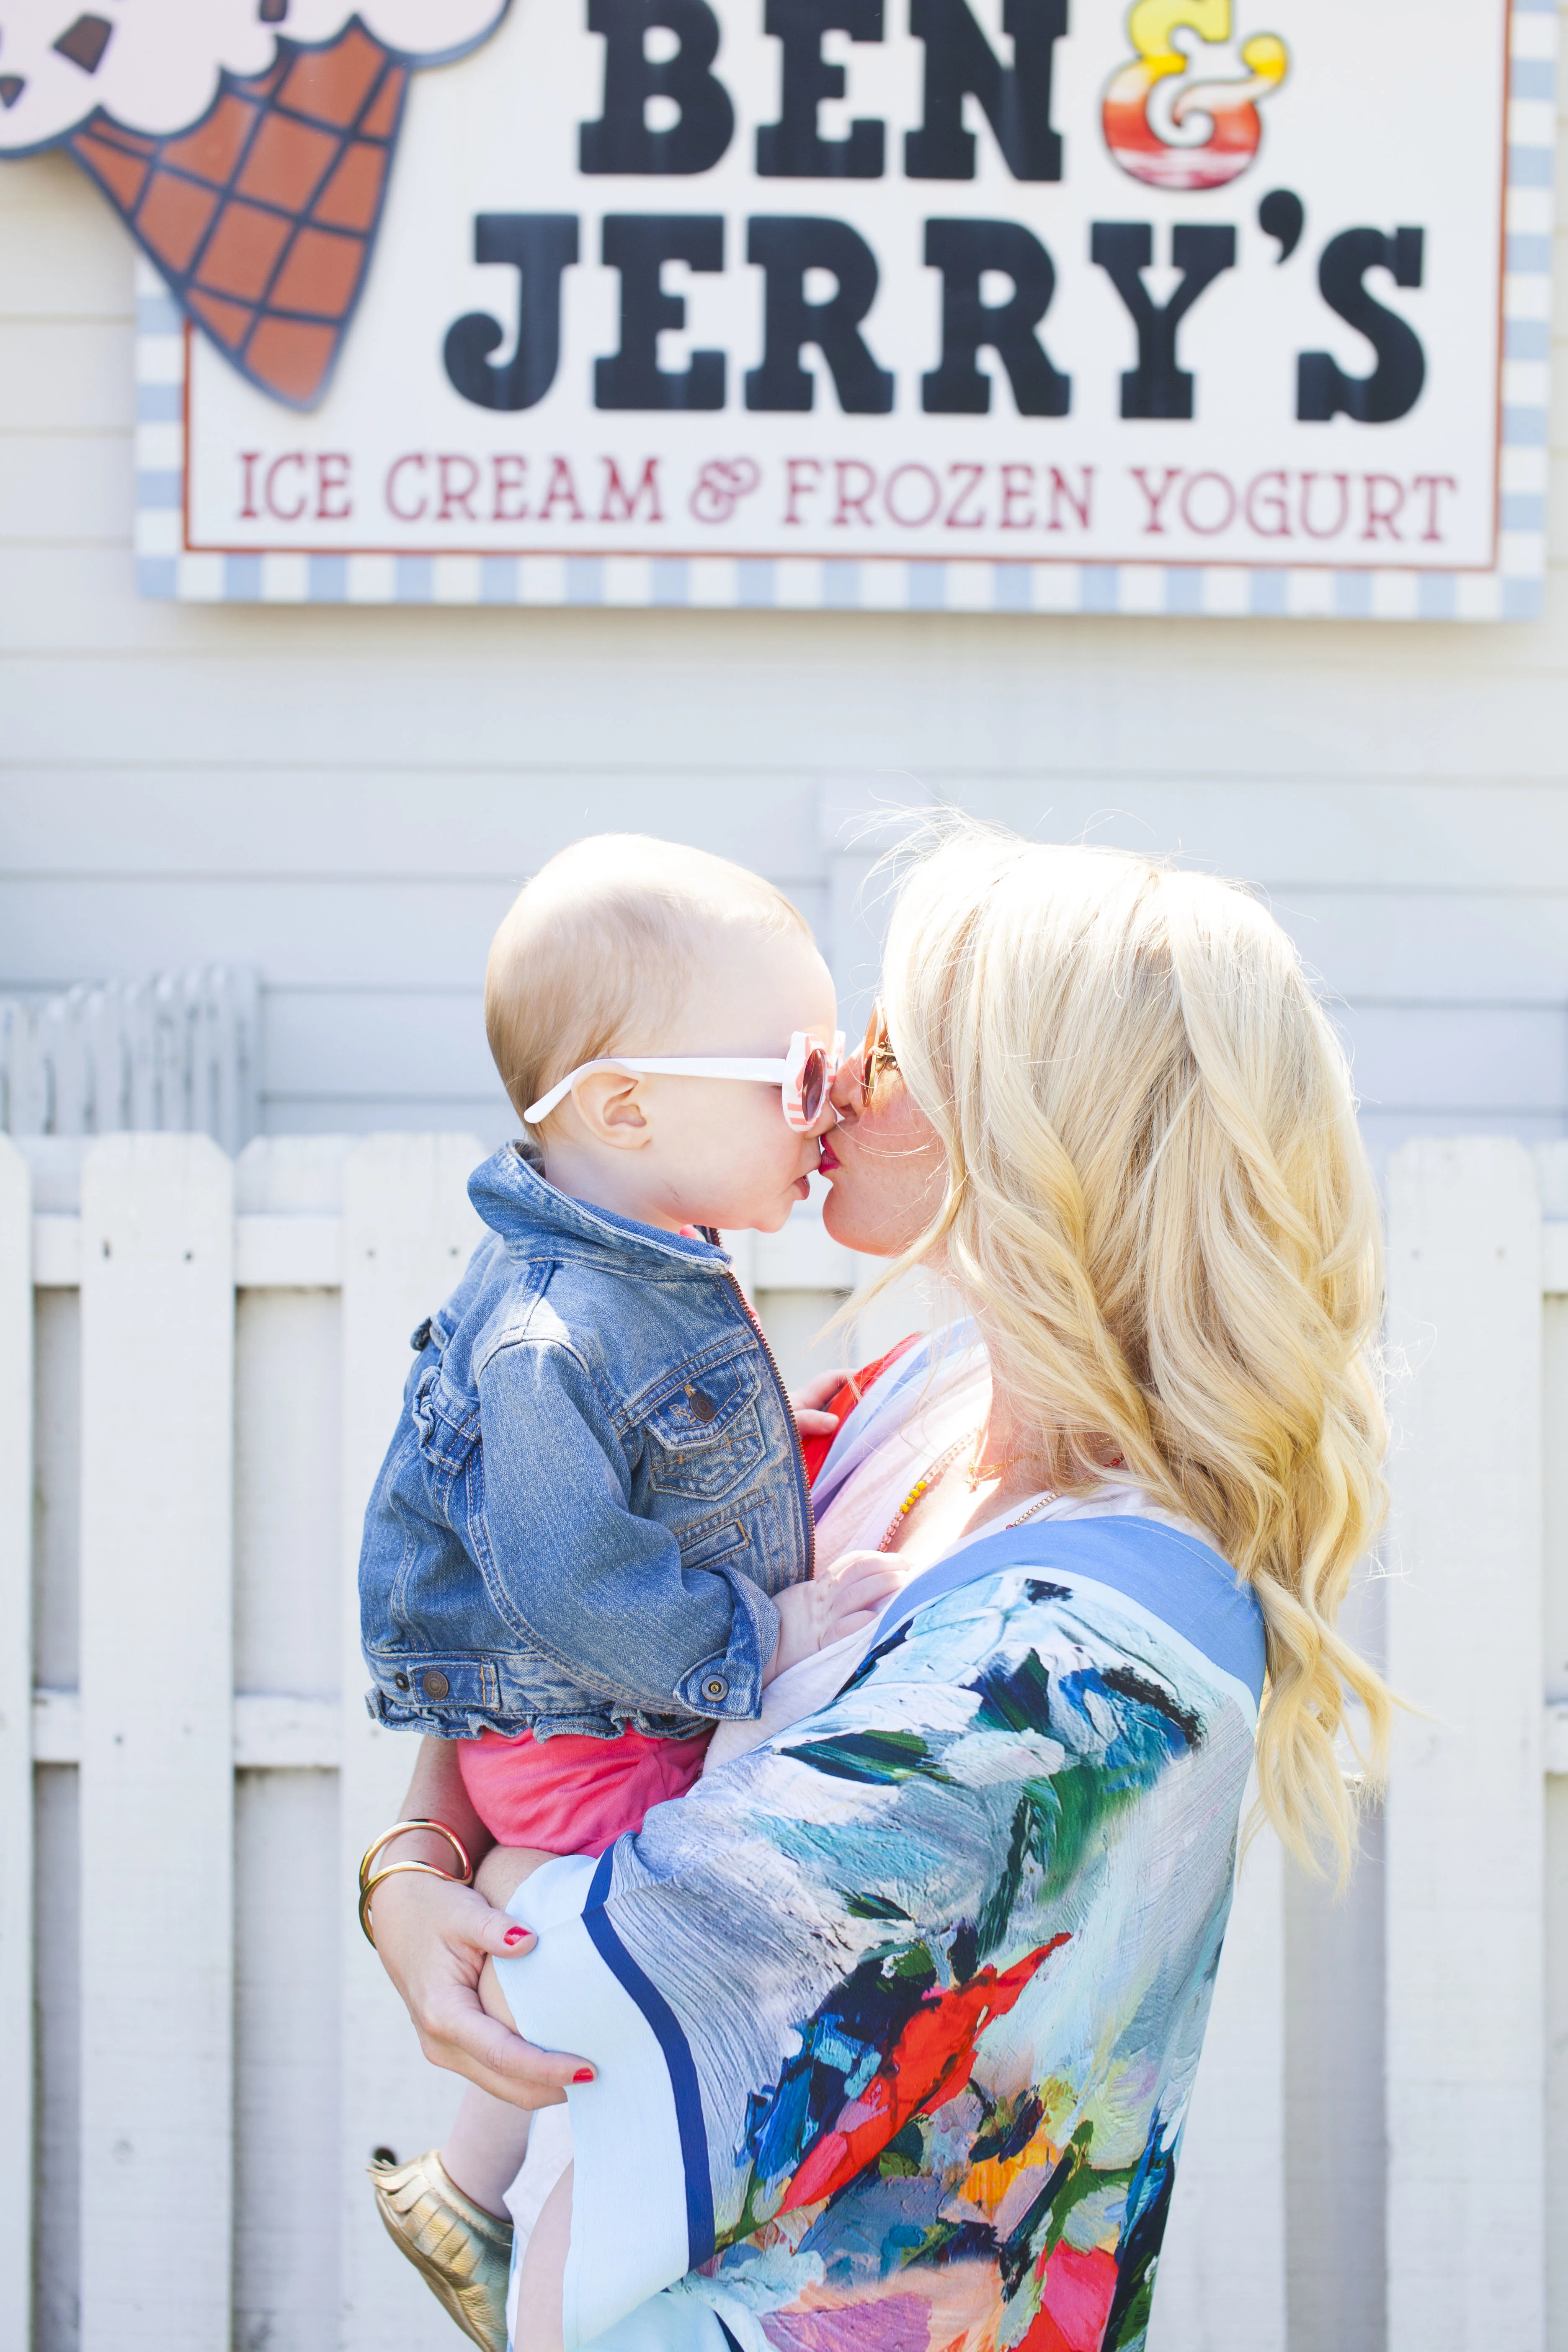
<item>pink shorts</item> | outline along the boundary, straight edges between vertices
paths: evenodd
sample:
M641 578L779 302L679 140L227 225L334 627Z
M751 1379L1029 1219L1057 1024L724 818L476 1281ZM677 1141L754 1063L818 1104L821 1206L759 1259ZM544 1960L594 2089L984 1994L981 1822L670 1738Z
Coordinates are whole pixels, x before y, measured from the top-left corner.
M653 1738L628 1727L614 1739L563 1733L537 1742L528 1731L510 1740L492 1732L456 1743L466 1792L483 1824L500 1843L563 1854L601 1855L622 1833L640 1832L646 1813L656 1804L685 1794L700 1776L711 1732L683 1740Z

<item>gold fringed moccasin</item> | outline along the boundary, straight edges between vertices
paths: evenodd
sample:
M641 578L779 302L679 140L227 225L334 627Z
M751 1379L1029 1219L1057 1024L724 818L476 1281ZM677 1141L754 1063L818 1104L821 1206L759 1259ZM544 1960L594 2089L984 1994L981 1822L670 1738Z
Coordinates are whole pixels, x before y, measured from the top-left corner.
M383 2223L399 2249L416 2268L459 2328L484 2352L507 2352L506 2307L513 2228L475 2205L455 2187L434 2149L400 2167L378 2159L369 2170Z

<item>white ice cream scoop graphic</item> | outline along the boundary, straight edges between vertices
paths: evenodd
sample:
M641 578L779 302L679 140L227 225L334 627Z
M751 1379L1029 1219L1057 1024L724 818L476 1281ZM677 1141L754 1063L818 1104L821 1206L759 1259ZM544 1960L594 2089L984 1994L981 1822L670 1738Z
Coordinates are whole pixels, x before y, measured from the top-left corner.
M489 37L510 0L101 0L91 12L55 0L0 0L0 157L64 142L105 192L194 320L257 385L293 406L310 407L322 394L365 278L412 69L456 58Z

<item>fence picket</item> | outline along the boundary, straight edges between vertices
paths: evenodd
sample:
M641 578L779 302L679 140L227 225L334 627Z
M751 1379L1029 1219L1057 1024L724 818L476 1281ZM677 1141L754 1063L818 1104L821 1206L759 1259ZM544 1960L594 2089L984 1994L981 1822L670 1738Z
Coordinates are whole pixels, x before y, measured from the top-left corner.
M1149 2352L1286 2352L1285 2006L1284 1879L1282 1851L1272 1831L1264 1828L1241 1861L1160 2263Z
M0 2344L25 2346L29 2340L32 2270L32 2176L34 2154L33 1930L33 1778L31 1747L32 1618L32 1420L33 1323L30 1170L15 1146L0 1137L0 2115L7 2119L0 2142Z
M82 1173L80 1684L82 2352L227 2352L230 2337L233 1765L231 1600L234 1286L232 1166L205 1136L109 1137L88 1149Z
M1542 1423L1542 1224L1536 1178L1525 1150L1508 1139L1412 1142L1396 1154L1388 1171L1390 1336L1417 1373L1397 1396L1402 1437L1394 1453L1393 1570L1387 1587L1389 1671L1395 1688L1426 1713L1400 1723L1386 1810L1387 2352L1540 2352L1544 2341L1543 1706Z
M353 1921L353 1869L368 1840L396 1816L416 1755L413 1735L390 1733L370 1723L363 1706L364 1673L360 1653L357 1566L364 1506L393 1432L409 1362L408 1333L448 1295L484 1228L466 1201L466 1179L484 1153L471 1137L401 1134L374 1137L352 1150L345 1164L342 1297L344 1565L340 1803L342 1941L342 2342L346 2352L450 2352L451 2325L416 2275L387 2243L363 2177L373 2149L388 2145L402 2161L442 2139L460 2086L425 2063L398 1998Z

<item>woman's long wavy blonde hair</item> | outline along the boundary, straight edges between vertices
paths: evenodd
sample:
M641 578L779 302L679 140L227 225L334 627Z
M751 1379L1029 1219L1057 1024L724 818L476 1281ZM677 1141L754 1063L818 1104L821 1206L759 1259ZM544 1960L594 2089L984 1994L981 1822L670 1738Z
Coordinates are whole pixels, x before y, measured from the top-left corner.
M1237 886L1109 848L1038 845L965 819L950 819L904 878L892 911L883 1002L900 1074L946 1147L946 1195L927 1231L882 1279L935 1260L975 1317L1022 1429L1037 1428L1051 1484L1082 1494L1105 1475L1093 1439L1106 1435L1152 1502L1195 1521L1257 1592L1267 1627L1268 1688L1257 1740L1261 1804L1288 1845L1312 1867L1327 1847L1342 1878L1354 1845L1354 1801L1334 1746L1352 1691L1366 1710L1363 1763L1371 1784L1382 1775L1392 1700L1380 1677L1335 1630L1351 1577L1384 1516L1386 1427L1374 1347L1382 1303L1380 1220L1343 1051L1283 929Z

